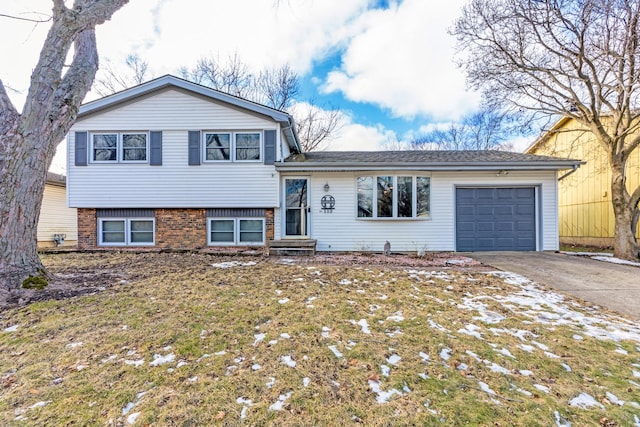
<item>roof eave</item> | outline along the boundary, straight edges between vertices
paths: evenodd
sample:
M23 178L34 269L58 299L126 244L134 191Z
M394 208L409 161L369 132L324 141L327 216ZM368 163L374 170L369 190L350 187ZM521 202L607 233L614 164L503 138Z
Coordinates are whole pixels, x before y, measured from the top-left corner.
M410 170L423 169L433 171L471 171L520 170L559 170L576 168L586 162L578 161L565 161L527 162L500 162L494 163L478 162L456 163L449 162L445 163L425 162L421 162L387 163L383 164L371 162L286 162L276 164L276 169L283 171L312 171L316 170L331 171L351 171L374 170L394 170L405 169Z

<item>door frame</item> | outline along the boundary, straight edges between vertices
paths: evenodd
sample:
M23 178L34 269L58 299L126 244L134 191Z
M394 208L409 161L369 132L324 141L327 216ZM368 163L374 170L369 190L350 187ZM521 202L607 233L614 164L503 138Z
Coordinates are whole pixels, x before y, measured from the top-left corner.
M291 176L284 176L282 182L282 220L282 237L286 239L309 239L311 236L311 192L311 177L303 175L293 175ZM306 206L305 208L300 208L304 220L303 224L304 232L299 235L287 235L287 180L294 180L296 179L305 179L307 183L306 193L307 197Z

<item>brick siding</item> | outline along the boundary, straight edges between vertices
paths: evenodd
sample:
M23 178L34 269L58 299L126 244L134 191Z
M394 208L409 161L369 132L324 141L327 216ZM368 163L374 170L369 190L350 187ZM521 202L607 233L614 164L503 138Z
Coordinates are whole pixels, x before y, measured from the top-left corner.
M155 209L155 246L151 247L146 246L145 249L186 249L195 250L207 247L207 238L206 209ZM78 208L78 249L93 249L98 248L97 223L97 209ZM269 240L274 239L274 209L266 209L265 216L265 240L268 246ZM124 247L118 246L119 251Z

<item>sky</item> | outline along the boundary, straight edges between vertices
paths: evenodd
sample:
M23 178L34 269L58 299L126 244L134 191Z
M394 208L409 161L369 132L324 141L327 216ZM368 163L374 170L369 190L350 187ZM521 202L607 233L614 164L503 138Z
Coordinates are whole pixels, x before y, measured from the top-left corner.
M135 54L148 62L152 77L177 73L181 66L191 67L202 57L226 58L235 54L254 71L288 63L301 79L301 102L310 101L321 108L339 108L345 123L327 148L334 150L377 150L397 146L435 127L445 126L478 109L480 96L466 89L464 73L454 64L455 39L447 33L466 0L439 2L423 0L242 0L224 1L202 0L132 0L96 30L101 63L124 68L126 55ZM0 77L17 107L21 107L28 90L30 73L36 63L49 25L0 17L0 57L5 58L0 66ZM50 15L52 0L1 0L0 13L31 18ZM59 154L55 161L55 168L64 170L64 160ZM90 93L86 100L97 99L96 93Z

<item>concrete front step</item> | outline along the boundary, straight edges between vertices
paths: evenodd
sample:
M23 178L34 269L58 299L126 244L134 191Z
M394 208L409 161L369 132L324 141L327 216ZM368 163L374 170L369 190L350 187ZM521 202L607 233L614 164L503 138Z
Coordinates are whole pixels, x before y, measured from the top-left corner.
M284 239L280 240L273 240L269 241L269 255L285 255L289 256L296 255L303 255L311 256L315 255L317 241L310 239Z

